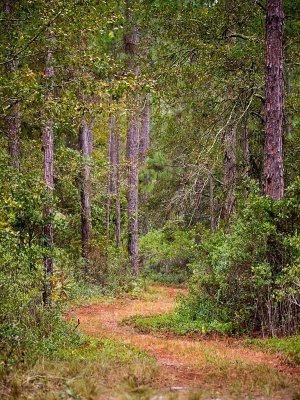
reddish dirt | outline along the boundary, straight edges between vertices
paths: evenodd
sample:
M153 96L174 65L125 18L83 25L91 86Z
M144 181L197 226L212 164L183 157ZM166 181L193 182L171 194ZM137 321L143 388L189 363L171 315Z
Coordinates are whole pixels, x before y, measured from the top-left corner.
M136 314L149 315L162 314L170 311L174 308L175 298L179 293L182 297L187 293L186 289L152 286L150 292L155 292L143 299L132 299L128 298L116 300L113 304L95 304L78 308L69 313L69 317L75 317L79 319L81 329L90 336L113 339L123 343L130 344L148 352L154 356L161 367L161 373L155 385L161 387L196 387L203 386L219 388L231 386L237 382L250 380L249 385L255 386L263 374L267 375L264 379L272 385L283 387L298 386L300 374L300 369L287 366L280 357L244 347L240 341L235 339L205 338L201 336L185 337L176 337L172 335L155 335L136 333L132 327L119 324L123 319ZM293 398L281 392L280 396L268 397L276 399Z

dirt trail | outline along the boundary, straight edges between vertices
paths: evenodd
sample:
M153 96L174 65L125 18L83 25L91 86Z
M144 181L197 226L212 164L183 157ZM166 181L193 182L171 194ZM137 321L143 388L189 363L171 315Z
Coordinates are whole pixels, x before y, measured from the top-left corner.
M123 343L130 344L148 352L154 356L161 367L161 373L154 386L174 389L187 388L199 388L216 393L237 393L252 392L267 393L269 397L233 397L237 398L251 398L294 399L300 385L300 370L286 365L280 357L245 348L240 341L232 339L223 339L217 338L205 339L201 336L190 338L158 335L142 334L135 332L133 328L121 325L120 322L125 318L137 314L148 315L161 314L171 311L174 307L175 299L178 294L184 295L188 292L184 289L159 286L152 286L148 296L142 299L123 299L117 300L112 304L97 304L81 307L72 312L73 316L79 317L81 329L90 336L113 339Z

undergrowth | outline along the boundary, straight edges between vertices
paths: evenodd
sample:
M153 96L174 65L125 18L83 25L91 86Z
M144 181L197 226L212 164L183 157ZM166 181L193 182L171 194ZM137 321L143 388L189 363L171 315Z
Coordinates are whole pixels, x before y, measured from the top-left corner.
M157 332L166 333L173 333L179 335L186 335L194 333L200 333L204 335L213 333L226 334L230 334L232 330L232 323L226 323L215 320L209 322L202 320L192 320L181 315L176 312L168 313L168 314L152 316L144 316L140 315L127 318L123 320L123 323L132 326L140 332L145 333Z
M34 400L43 399L85 399L100 398L97 396L106 396L109 391L110 395L114 390L126 394L127 398L135 398L135 393L144 390L144 386L156 377L157 369L155 359L144 352L129 345L120 344L114 341L109 340L80 337L78 342L61 349L54 357L49 357L45 360L39 360L32 368L12 373L1 386L0 393L8 399L30 399Z
M281 353L287 360L289 362L293 364L300 364L300 335L295 335L290 337L280 338L276 337L265 339L247 339L245 342L246 345L250 347L260 349L260 350L272 353Z

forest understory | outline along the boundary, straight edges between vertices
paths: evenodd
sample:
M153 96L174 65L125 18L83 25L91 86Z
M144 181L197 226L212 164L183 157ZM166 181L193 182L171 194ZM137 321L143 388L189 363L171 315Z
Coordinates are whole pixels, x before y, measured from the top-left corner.
M48 360L40 361L31 369L23 373L19 371L11 378L10 391L2 391L3 398L18 399L88 399L92 400L119 399L169 400L174 399L200 400L225 399L286 399L297 400L300 395L300 366L290 362L284 353L261 351L249 347L245 338L225 337L214 335L206 337L198 333L182 336L166 332L162 334L155 333L149 334L140 333L123 321L135 315L146 317L173 312L177 296L187 296L187 289L156 284L152 284L138 294L107 299L103 298L81 307L72 308L63 317L84 334L82 343L72 350L62 349L65 355L53 363Z
M169 400L174 399L239 400L300 400L300 183L300 0L0 0L0 398L11 400Z

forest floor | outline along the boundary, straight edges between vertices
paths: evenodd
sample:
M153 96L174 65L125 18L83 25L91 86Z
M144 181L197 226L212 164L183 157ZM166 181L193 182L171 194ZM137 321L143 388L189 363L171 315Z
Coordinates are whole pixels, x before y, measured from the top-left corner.
M128 297L106 302L98 303L77 308L69 313L67 317L80 319L80 329L90 337L112 340L120 344L127 344L144 351L154 357L157 365L149 372L145 366L140 366L140 374L151 373L151 379L146 381L145 385L133 385L132 396L126 391L119 390L116 394L115 387L109 388L102 394L95 395L92 399L126 399L130 398L159 400L170 399L186 399L190 400L203 399L300 399L300 368L287 364L279 354L269 354L245 347L243 339L212 337L205 337L198 335L177 337L171 334L159 335L138 333L132 327L122 324L123 319L137 314L148 315L162 314L171 311L174 307L177 295L183 296L187 294L186 289L152 285L146 292L136 298ZM115 371L116 376L120 374L120 364Z

